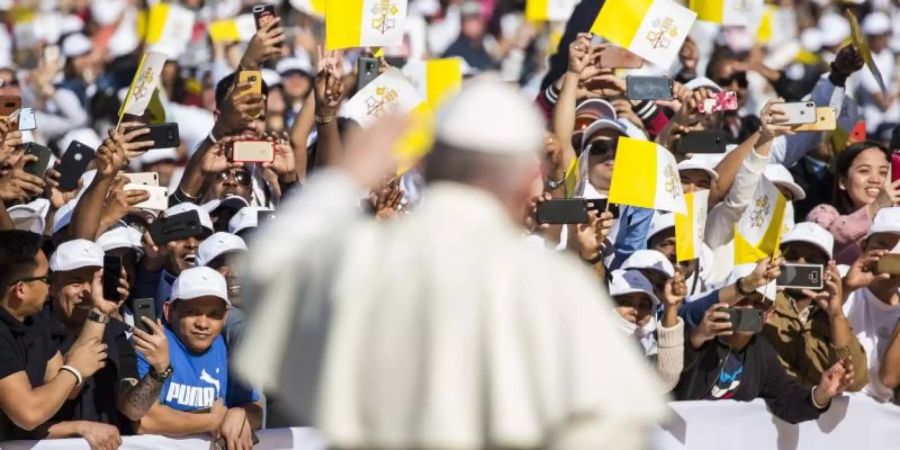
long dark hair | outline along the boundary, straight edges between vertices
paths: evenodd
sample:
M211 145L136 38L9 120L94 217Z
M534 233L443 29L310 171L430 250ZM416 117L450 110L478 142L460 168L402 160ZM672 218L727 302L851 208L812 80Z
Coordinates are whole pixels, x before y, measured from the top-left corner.
M890 163L890 152L885 146L878 142L874 141L864 141L852 145L847 148L836 156L834 164L834 197L835 207L841 215L852 214L855 210L853 203L846 190L842 190L840 187L841 180L847 176L850 168L855 160L863 151L874 148L879 149Z

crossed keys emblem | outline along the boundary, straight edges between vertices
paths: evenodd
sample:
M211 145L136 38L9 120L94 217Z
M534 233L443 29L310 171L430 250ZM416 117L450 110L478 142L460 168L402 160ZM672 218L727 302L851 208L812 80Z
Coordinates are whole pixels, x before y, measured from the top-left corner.
M734 10L741 13L747 13L751 12L752 8L750 0L741 0L735 5L734 6Z
M378 86L375 91L375 93L367 98L365 102L367 109L366 115L378 118L394 109L398 101L399 95L397 90L382 86Z
M679 198L682 194L682 187L679 181L676 176L676 169L671 165L667 165L664 171L665 185L665 191L670 194L674 198Z
M672 44L672 38L678 37L678 30L672 18L667 16L667 17L655 19L652 23L652 29L648 32L646 37L653 49L666 49Z
M149 88L152 85L154 77L153 71L149 67L144 69L136 83L133 95L134 101L137 102L150 95Z
M750 217L750 227L759 228L763 226L770 209L770 204L768 196L761 196L755 200L755 206Z
M373 29L379 31L382 35L395 28L396 26L396 20L394 17L399 13L399 9L395 3L389 0L380 0L372 7L371 11L374 16L371 25Z

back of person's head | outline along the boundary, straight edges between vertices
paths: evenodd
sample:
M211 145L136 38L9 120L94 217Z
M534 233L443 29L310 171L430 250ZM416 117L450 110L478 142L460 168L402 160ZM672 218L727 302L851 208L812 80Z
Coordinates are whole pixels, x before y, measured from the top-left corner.
M40 235L28 231L13 230L9 231L0 231L0 284L5 289L15 281L29 276L30 272L34 270L37 264L35 257L41 249L42 239Z
M851 145L837 155L833 164L834 178L834 205L840 214L846 215L855 211L854 205L846 189L846 186L842 187L845 182L847 177L854 162L860 154L869 149L876 149L884 153L886 159L889 163L891 159L890 151L885 146L878 142L869 140L857 143Z
M215 91L216 108L221 109L222 104L225 102L229 89L236 85L236 76L237 72L233 72L225 77L217 83ZM269 91L268 85L262 80L260 80L263 95L268 95Z

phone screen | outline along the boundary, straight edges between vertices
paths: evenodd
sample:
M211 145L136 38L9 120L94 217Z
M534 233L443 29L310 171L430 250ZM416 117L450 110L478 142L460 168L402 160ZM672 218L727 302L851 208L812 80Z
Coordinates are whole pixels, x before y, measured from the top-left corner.
M112 255L105 255L102 280L103 288L103 295L105 300L112 301L121 301L121 295L118 291L119 283L122 267L122 261L120 257Z
M776 286L785 288L808 289L819 290L824 287L823 272L823 265L799 264L786 264L782 267L781 274L776 281Z
M627 96L630 100L671 100L673 95L672 90L673 83L671 79L663 77L644 77L630 76L626 78Z

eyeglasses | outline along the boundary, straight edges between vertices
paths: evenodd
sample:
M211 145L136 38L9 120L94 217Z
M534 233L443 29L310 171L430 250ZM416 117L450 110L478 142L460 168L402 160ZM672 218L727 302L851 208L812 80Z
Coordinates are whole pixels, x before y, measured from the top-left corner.
M748 82L746 72L736 72L730 77L724 78L726 77L716 79L716 83L723 88L732 84L736 82L740 88L744 88L748 87Z
M616 147L612 141L598 141L590 144L588 151L591 156L602 156L607 155L615 151Z
M249 186L251 182L250 176L247 172L239 170L232 171L226 171L220 172L217 176L217 181L223 182L227 181L229 177L233 177L236 183L246 186Z
M50 284L49 280L49 276L45 275L43 276L29 277L16 280L11 283L11 285L21 282L26 283L37 281L39 281L49 286Z

